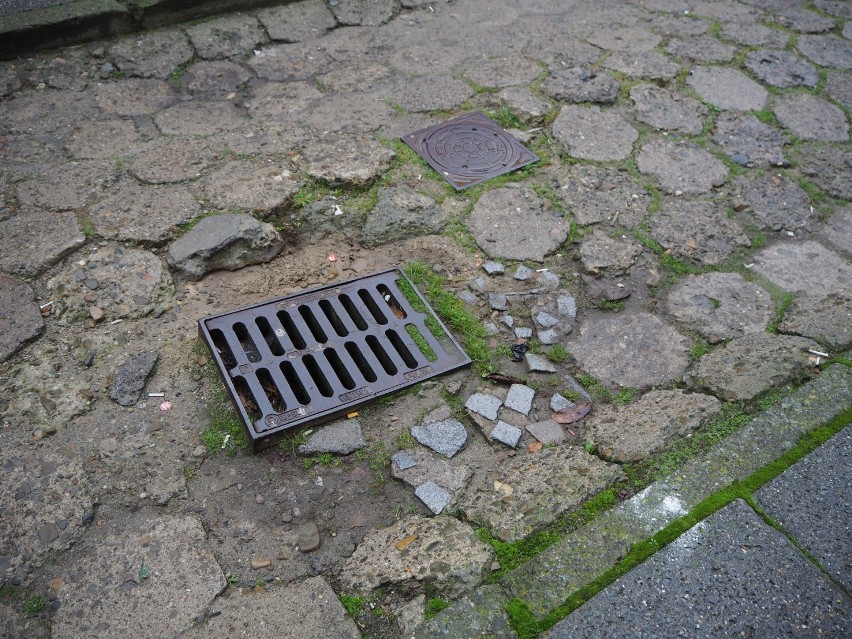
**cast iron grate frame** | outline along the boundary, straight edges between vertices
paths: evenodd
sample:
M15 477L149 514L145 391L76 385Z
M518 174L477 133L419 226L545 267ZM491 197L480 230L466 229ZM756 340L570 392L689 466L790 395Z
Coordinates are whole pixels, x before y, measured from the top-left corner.
M404 135L401 139L458 191L523 167L539 160L538 156L505 131L481 112L477 111Z
M198 323L199 336L205 342L255 451L270 445L292 429L345 415L363 404L428 379L469 366L471 360L401 269L396 268L247 306L203 318ZM396 282L403 279L426 311L416 311ZM431 356L419 348L405 326L413 326L433 351ZM427 317L436 322L443 334L437 338L427 327Z

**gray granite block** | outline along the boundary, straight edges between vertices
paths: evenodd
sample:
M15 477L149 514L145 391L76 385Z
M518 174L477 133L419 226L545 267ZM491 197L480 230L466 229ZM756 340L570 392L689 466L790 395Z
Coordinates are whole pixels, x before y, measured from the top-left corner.
M411 433L421 444L447 457L451 458L463 448L467 441L467 433L463 425L455 419L448 419L411 428Z
M501 420L502 421L498 421L491 433L491 438L505 444L515 449L522 434L522 431L518 428Z
M495 275L500 275L505 273L505 266L497 262L489 261L482 264L482 267L488 275L492 276Z
M415 495L436 515L440 514L447 505L449 505L453 498L451 494L430 480L415 489Z
M535 395L535 390L523 384L512 384L509 390L505 401L504 406L517 412L527 415L531 409L533 400Z
M499 398L483 393L475 393L469 397L465 404L465 408L488 419L496 420L498 416L498 410L503 403Z
M403 451L399 451L391 457L391 461L396 464L397 468L402 471L415 467L416 463L409 453Z

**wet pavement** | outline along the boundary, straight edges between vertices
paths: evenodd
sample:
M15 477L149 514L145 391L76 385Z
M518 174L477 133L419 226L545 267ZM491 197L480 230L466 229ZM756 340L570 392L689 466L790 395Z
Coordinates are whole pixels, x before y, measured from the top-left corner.
M852 14L847 3L828 0L525 2L473 0L305 0L102 39L0 61L0 358L0 637L113 637L271 636L277 626L301 637L618 636L738 636L743 633L837 637L849 635L848 428L742 500L731 500L565 617L558 606L621 561L627 551L730 485L780 458L807 432L848 413L852 398L848 360L852 337L851 151ZM365 405L354 419L292 437L256 455L241 449L226 425L235 423L195 324L200 317L415 262L414 271L443 277L437 307L474 318L456 337L482 344L473 369L420 383L411 393ZM540 159L521 169L458 192L399 138L475 110L489 116ZM433 166L499 172L522 156L509 139L467 121L462 129L434 133ZM736 410L748 424L642 491L633 480L636 464L688 441ZM510 570L501 567L494 547L555 529L549 545ZM558 528L584 502L609 489L619 502L584 527ZM517 615L519 600L540 626L524 630ZM406 366L402 350L386 343L396 364Z

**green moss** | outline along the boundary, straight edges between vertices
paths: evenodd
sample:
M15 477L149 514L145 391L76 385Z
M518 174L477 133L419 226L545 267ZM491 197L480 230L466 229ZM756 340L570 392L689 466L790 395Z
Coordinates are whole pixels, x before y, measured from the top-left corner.
M568 360L569 355L565 348L560 344L554 344L547 353L547 356L549 360L555 363L562 363Z
M24 603L23 608L24 613L28 616L35 616L42 612L46 608L47 602L44 596L36 594L28 597Z
M582 373L577 376L577 380L586 390L595 402L611 402L613 399L613 393L593 376L586 373Z
M438 597L434 597L427 600L424 609L424 615L425 619L429 620L435 617L435 615L446 608L450 607L451 603L443 598Z
M779 325L787 309L793 301L795 297L793 293L782 291L771 292L775 305L775 309L773 318L767 326L765 331L772 333L777 333Z
M247 451L251 448L242 419L235 411L205 345L199 339L192 351L196 355L205 354L208 362L203 366L197 367L196 373L201 376L207 389L205 413L208 420L208 425L200 435L201 442L205 445L209 456L214 456L224 451L231 457L239 451Z
M85 215L80 219L80 227L85 237L89 238L94 236L96 231L93 222L89 216Z
M492 120L505 129L521 129L524 125L522 121L505 105L501 109L486 111L486 115Z
M394 438L394 442L396 446L400 449L407 449L414 448L417 444L417 442L413 436L407 430L400 433Z
M366 605L366 601L362 596L341 594L340 596L340 600L347 613L354 619L360 616L363 612Z
M626 305L624 300L618 300L614 301L606 300L600 300L598 303L598 308L602 310L616 312L624 310Z

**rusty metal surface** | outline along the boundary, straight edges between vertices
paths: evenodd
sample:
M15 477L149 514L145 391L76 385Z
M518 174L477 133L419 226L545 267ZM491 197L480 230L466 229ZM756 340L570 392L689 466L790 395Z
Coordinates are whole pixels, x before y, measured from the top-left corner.
M489 179L515 170L538 160L538 157L481 112L473 112L406 135L401 138L458 191Z
M311 423L328 420L348 412L365 403L437 375L468 366L471 361L400 270L392 270L260 303L199 320L199 334L209 348L220 374L243 421L255 450L275 441L288 430ZM402 292L396 281L405 279L426 312L417 311ZM417 331L431 347L433 354L423 353L407 331ZM443 335L434 336L426 326L427 312L443 330Z

